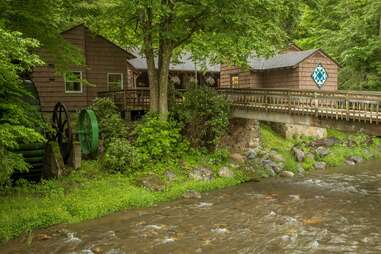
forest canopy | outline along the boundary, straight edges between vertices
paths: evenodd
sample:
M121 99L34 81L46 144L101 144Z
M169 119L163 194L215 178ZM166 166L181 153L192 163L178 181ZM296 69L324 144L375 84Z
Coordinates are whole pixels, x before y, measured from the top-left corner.
M321 0L313 7L307 5L302 7L303 14L293 36L298 45L305 49L314 48L321 48L338 61L342 66L339 76L339 83L340 89L361 90L381 90L381 0Z

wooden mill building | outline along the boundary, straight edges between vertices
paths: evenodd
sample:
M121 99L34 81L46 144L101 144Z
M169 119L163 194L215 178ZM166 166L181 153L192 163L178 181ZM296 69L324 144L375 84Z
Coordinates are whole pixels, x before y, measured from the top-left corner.
M141 100L147 108L148 83L146 60L135 50L128 51L116 45L107 39L93 33L83 25L78 25L61 33L65 40L78 48L84 54L84 66L71 66L69 72L64 75L57 75L54 61L41 49L40 54L46 64L35 68L32 73L31 77L38 93L42 112L51 112L55 104L59 101L63 102L71 111L77 111L91 104L94 99L101 94L109 92L114 100L124 98L124 108L126 108L126 94L128 93L132 101ZM170 66L170 80L177 89L188 89L193 83L204 84L217 88L272 88L295 89L314 89L337 90L337 80L338 64L321 50L317 49L304 51L293 45L289 49L268 59L260 58L254 56L249 58L247 68L243 69L233 66L211 64L194 62L190 54L183 54L177 60L172 62ZM130 91L134 89L134 95Z
M34 68L31 78L34 83L39 96L42 112L49 112L53 110L55 104L59 101L63 102L67 106L70 111L74 111L79 110L91 104L100 92L111 91L121 91L131 89L148 89L147 67L144 58L135 51L132 53L120 47L103 37L92 33L88 28L83 25L79 25L62 32L62 35L65 40L80 49L84 56L85 62L83 66L72 66L70 72L63 75L56 74L55 64L51 57L41 48L40 54L46 65ZM206 69L196 65L192 60L190 55L183 55L178 62L171 64L170 73L170 78L177 88L187 88L197 78L200 83L208 79L212 86L217 86L219 79L219 66L206 65Z
M308 50L304 51L294 45L290 45L289 49L268 59L252 56L247 60L248 67L244 69L234 66L222 65L220 71L220 88L249 88L288 89L319 89L332 91L337 90L337 77L339 64L321 50L317 49ZM318 72L316 78L321 80L315 81L313 76L316 69Z

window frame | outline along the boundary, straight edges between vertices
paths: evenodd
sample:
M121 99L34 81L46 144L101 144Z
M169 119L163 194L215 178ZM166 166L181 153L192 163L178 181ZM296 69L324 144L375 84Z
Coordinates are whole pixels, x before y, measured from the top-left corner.
M230 87L233 88L239 88L240 83L239 80L239 73L232 73L234 74L230 74ZM233 78L236 77L237 77L237 82L236 86L234 83L233 85Z
M110 91L111 91L110 88L109 76L112 75L120 75L121 81L121 85L120 90L123 90L124 88L124 76L122 72L118 73L116 73L108 72L107 75L107 90Z
M76 81L69 81L66 79L66 75L67 73L64 74L64 85L65 93L67 93L78 94L83 93L83 72L81 71L70 71L70 73L79 73L80 75L80 91L68 90L67 89L67 88L66 84L68 83L72 83Z

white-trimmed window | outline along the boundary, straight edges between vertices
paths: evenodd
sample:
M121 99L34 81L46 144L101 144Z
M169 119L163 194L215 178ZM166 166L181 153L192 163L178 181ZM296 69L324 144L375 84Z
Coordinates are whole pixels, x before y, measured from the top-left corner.
M111 91L122 90L123 88L123 73L107 73L107 80L108 90Z
M83 89L82 78L82 72L80 71L72 71L74 72L65 73L64 77L65 89L65 93L82 93Z

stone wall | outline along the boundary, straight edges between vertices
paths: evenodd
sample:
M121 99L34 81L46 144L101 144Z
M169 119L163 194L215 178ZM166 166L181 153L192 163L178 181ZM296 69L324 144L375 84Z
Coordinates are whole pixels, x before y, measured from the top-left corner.
M283 137L288 139L297 136L303 136L314 137L319 139L326 138L327 136L327 129L325 128L316 127L303 125L291 124L281 123L277 123L271 122L273 123L270 123L271 128L278 133Z
M230 122L229 131L222 142L222 146L226 146L233 152L241 152L246 150L250 148L254 148L258 146L260 142L259 131L259 121L255 120L238 118L233 118Z

